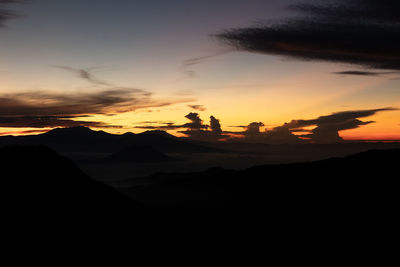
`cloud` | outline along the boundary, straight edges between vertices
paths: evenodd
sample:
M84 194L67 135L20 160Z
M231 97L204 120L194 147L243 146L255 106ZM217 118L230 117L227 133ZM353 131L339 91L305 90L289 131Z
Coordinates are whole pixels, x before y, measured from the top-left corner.
M363 122L358 119L361 118L369 117L379 112L398 110L393 108L383 108L381 109L362 110L354 111L346 111L334 113L330 115L318 117L319 118L308 120L294 120L281 126L275 128L271 130L273 132L278 130L283 131L284 129L290 132L290 133L297 132L305 127L316 126L311 132L312 133L301 136L307 138L316 143L335 143L344 141L339 135L339 131L354 129L364 125L374 123L374 121L369 121Z
M195 110L202 111L206 111L206 108L202 105L189 105L187 106Z
M191 112L184 117L188 119L192 122L182 125L182 128L187 128L194 131L203 129L207 129L209 127L208 125L204 125L198 113L193 113Z
M203 141L216 141L230 137L224 134L219 120L213 116L210 116L210 125L204 124L198 113L190 113L185 116L185 118L191 121L189 123L181 124L175 124L171 122L155 122L162 125L147 125L153 122L144 122L140 125L134 127L140 129L153 130L179 130L179 132L184 134L189 138L198 140Z
M220 121L213 116L210 116L210 127L212 132L217 135L221 135L223 131L222 130L221 126Z
M55 66L58 68L65 70L74 74L78 77L96 85L96 90L91 90L87 92L68 92L60 93L45 91L34 91L19 93L10 93L0 94L0 127L32 127L36 128L45 127L69 127L78 126L101 127L120 127L99 122L77 121L78 118L89 115L107 115L107 116L149 108L162 107L169 106L174 104L190 102L196 100L187 98L173 99L154 99L151 92L145 90L129 87L122 87L106 81L97 78L91 73L91 69L77 69L66 66Z
M197 131L210 128L209 127L209 126L204 124L198 113L193 113L191 112L184 117L189 120L191 121L188 123L177 125L171 122L156 122L159 124L163 124L161 125L147 125L152 123L151 122L147 122L141 123L144 125L139 125L134 127L136 128L143 129L150 129L165 130L186 129L189 131Z
M224 135L222 130L221 125L219 120L213 116L210 116L210 125L206 125L205 124L203 128L189 128L185 131L181 131L179 132L183 133L189 137L189 138L201 141L212 142L217 141L228 138L229 137L228 135Z
M0 131L0 136L15 135L22 135L37 134L44 133L48 131L48 129L43 129L41 130L34 130L18 131L1 132Z
M372 116L379 112L399 110L394 108L383 108L378 109L360 110L339 112L313 119L306 120L302 119L298 120L293 120L280 126L269 129L262 130L260 129L266 125L262 122L253 122L246 126L230 126L244 128L244 131L223 131L222 127L219 120L213 116L210 117L210 125L205 125L200 117L198 113L190 113L185 116L191 122L177 125L171 122L157 123L163 125L147 125L153 122L146 122L135 128L158 130L172 130L185 129L178 132L185 134L188 138L204 141L211 141L226 140L253 143L280 144L323 143L339 143L344 141L339 134L340 131L353 129L373 123L375 121L361 121L360 119Z
M143 121L141 122L133 123L135 126L135 124L139 125L146 124L163 124L167 125L169 124L173 124L173 122L157 121Z
M74 68L67 66L56 65L53 67L60 69L65 70L84 80L85 80L92 84L103 88L108 90L106 91L113 91L111 90L119 91L123 90L127 91L140 93L144 96L151 97L152 93L144 90L131 87L127 87L119 86L107 81L102 80L96 77L95 76L92 72L93 68L82 69L78 68Z
M187 78L193 78L197 76L197 73L190 68L203 63L211 59L234 51L234 49L228 47L228 48L219 49L215 51L213 51L205 55L201 56L194 57L184 60L180 68L181 71L185 74Z
M264 123L260 122L252 122L247 126L245 131L244 134L245 136L249 136L256 135L260 133L260 128L264 126Z
M217 39L233 48L240 50L294 58L302 60L335 62L352 64L371 69L381 69L400 70L400 2L396 0L356 0L352 1L342 0L335 1L325 1L321 4L302 4L292 5L290 9L300 12L301 16L259 26L227 30L216 35ZM352 72L356 75L360 75L360 72Z
M312 130L312 134L309 135L314 142L319 143L334 143L344 141L339 135L339 131L344 130L354 129L364 125L374 123L374 121L370 121L364 122L357 119L350 119L345 121L329 124L319 124L316 128Z
M268 143L275 144L292 144L303 143L305 142L293 133L295 132L285 127L279 126L281 127L276 127L264 133L265 137L264 137L266 142Z
M399 13L400 3L396 0L354 0L350 1L344 0L336 0L334 1L330 0L324 5L309 4L303 3L291 5L290 8L294 10L300 11L313 16L330 19L336 19L350 21L352 20L357 21L362 20L362 21L366 20L370 23L374 22L377 23L395 23L399 21Z
M2 27L6 24L4 24L7 20L12 19L17 17L19 16L15 13L5 8L6 5L10 4L21 3L25 1L21 0L0 0L0 27Z
M154 122L154 124L164 124L162 125L146 125L151 123L143 123L143 125L139 125L133 127L139 129L152 130L165 130L163 131L169 130L173 130L182 128L182 125L176 125L173 123ZM151 124L153 124L152 122Z
M99 126L106 127L106 125L93 122L74 122L73 118L88 115L107 115L123 113L145 108L161 107L189 101L191 99L161 100L156 100L151 98L147 92L141 90L129 89L102 90L95 92L63 93L57 93L41 91L36 91L21 93L12 93L0 95L0 116L3 120L0 127L22 127L29 125L34 125L46 127L66 127L78 125L83 126ZM67 121L65 116L69 117Z
M364 76L380 76L390 74L395 74L398 72L380 72L362 71L344 71L340 72L333 72L333 74L342 75L347 75Z
M245 131L239 132L228 132L231 134L242 136L241 138L234 137L230 139L233 141L237 141L257 143L280 144L293 144L310 142L315 143L338 143L343 141L339 134L340 131L353 129L373 123L375 121L362 121L358 119L369 117L379 112L398 110L394 108L383 108L381 109L362 110L352 111L346 111L334 113L326 116L321 116L315 119L305 120L293 120L280 126L271 129L267 129L263 132L259 129L265 125L261 122L254 122L245 127ZM315 127L311 130L306 128L309 127Z
M46 128L67 127L71 127L84 126L88 127L121 128L121 126L112 126L101 122L73 120L75 117L66 116L18 116L14 117L0 117L0 127L15 128Z
M65 70L74 74L78 77L82 79L86 80L91 83L96 85L109 86L114 86L114 85L105 81L98 79L92 74L91 69L92 68L86 69L82 69L74 68L67 66L53 66L60 69Z
M394 111L398 109L392 108L380 108L382 109L359 110L353 111L349 111L337 112L330 115L325 116L321 116L316 119L308 120L294 120L289 123L285 124L286 127L291 128L297 128L310 126L314 125L318 125L335 124L354 119L359 118L363 118L368 117L374 115L379 112L386 111Z
M104 90L96 92L62 93L57 93L41 91L36 91L21 93L4 94L0 96L0 116L28 115L45 116L72 115L118 113L133 111L140 108L164 106L171 104L168 102L161 102L152 100L147 94L135 89L121 89L117 90Z
M234 126L237 127L242 127L246 129L241 132L225 132L235 135L229 140L234 141L253 143L281 144L291 144L304 143L304 141L295 135L293 133L290 129L282 126L276 127L270 130L261 131L261 127L266 126L261 122L253 122L246 126ZM239 138L236 136L241 136Z

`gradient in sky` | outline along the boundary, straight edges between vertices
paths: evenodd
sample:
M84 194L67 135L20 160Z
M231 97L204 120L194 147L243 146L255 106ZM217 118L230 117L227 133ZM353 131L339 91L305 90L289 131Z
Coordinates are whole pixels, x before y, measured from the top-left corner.
M4 21L6 27L0 28L0 127L0 133L5 134L45 130L55 127L84 125L117 133L142 131L138 126L184 125L189 122L185 115L196 111L207 124L211 114L219 119L226 132L238 131L237 126L246 126L253 122L263 122L261 129L272 130L294 120L314 120L322 116L350 111L385 110L374 112L369 117L351 117L362 122L339 132L346 139L400 139L400 112L394 108L400 107L400 76L398 66L365 68L361 63L354 67L354 62L327 60L298 60L297 55L251 49L230 46L220 41L215 35L230 29L261 27L267 23L302 16L300 10L286 8L300 1L288 0L265 1L247 0L190 1L82 0L57 1L51 0L32 0L22 4L0 4L22 16ZM169 127L173 133L179 133L179 128ZM322 3L325 1L307 1L311 3ZM288 50L295 51L289 44Z

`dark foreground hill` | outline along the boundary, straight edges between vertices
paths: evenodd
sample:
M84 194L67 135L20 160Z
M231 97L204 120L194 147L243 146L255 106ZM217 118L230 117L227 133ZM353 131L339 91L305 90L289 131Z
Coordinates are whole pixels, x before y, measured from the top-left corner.
M151 206L157 211L158 220L165 223L235 223L252 225L289 223L294 225L333 226L355 224L362 228L379 225L387 226L393 223L398 207L398 190L400 149L395 150L371 151L343 158L335 158L316 162L256 167L241 171L232 171L215 168L204 172L179 174L158 174L141 180L143 185L121 190L128 196Z
M1 185L1 195L3 200L2 221L13 226L20 225L21 229L29 227L53 228L53 227L70 229L88 227L92 229L97 227L107 229L125 224L129 225L142 224L144 217L144 210L143 206L125 197L112 188L93 180L80 171L71 161L42 146L29 146L25 147L6 147L0 149Z
M110 187L93 180L80 171L71 161L42 146L29 146L27 147L8 147L0 149L1 191L3 202L2 219L7 224L20 227L36 227L89 228L112 229L137 226L146 226L163 223L178 224L240 224L254 227L267 224L287 224L303 226L324 227L328 226L341 227L348 224L355 224L362 229L377 225L386 227L395 222L398 206L398 162L400 150L371 151L344 158L337 158L316 162L280 165L269 165L256 167L241 171L232 171L216 168L204 172L180 174L158 174L141 180L142 185L130 188L120 189L129 199Z

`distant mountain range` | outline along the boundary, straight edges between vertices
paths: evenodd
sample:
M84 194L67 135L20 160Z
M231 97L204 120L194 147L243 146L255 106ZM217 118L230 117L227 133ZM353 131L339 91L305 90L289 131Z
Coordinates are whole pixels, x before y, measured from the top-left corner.
M166 153L185 152L189 153L194 152L209 152L216 151L216 149L178 138L163 131L149 131L139 134L128 133L121 135L110 134L103 131L94 131L86 127L75 127L71 128L61 128L55 129L43 134L24 136L6 136L0 137L0 147L12 145L44 145L62 153L75 152L92 152L115 153L130 147L151 147L162 153Z

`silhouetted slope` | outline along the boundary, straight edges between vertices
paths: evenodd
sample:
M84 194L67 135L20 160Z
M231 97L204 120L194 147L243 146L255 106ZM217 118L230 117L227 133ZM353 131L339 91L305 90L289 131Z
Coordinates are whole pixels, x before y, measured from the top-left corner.
M81 172L71 161L42 146L0 148L1 192L4 205L2 212L3 222L14 227L57 227L80 228L84 227L108 229L161 223L189 223L193 224L212 223L258 225L288 223L297 225L332 226L337 228L341 225L356 224L358 228L367 229L372 226L387 226L396 221L398 205L398 162L400 150L371 151L344 158L337 158L315 162L281 165L269 165L256 167L241 171L232 171L216 168L204 172L181 174L158 174L143 179L144 185L122 190L128 196L136 201L131 201L104 184L94 181Z
M397 208L398 161L400 157L400 149L383 151L371 151L344 158L337 158L316 162L281 165L275 165L256 167L241 171L232 171L216 168L204 172L185 174L157 174L142 180L146 185L125 189L124 193L133 198L150 205L159 212L159 221L174 223L178 222L197 223L205 222L214 223L238 223L254 225L258 224L281 223L288 223L302 225L336 225L352 223L364 227L376 224L385 225L391 223L396 215Z
M178 138L161 131L152 131L139 134L130 133L121 135L110 134L103 131L94 131L86 127L74 127L72 128L63 128L55 129L43 134L27 136L8 136L0 137L0 147L12 145L45 145L59 152L99 152L114 153L131 146L151 146L164 153L179 152L212 152L217 150L212 148L192 143Z
M6 205L3 211L4 219L12 224L19 223L25 224L29 227L36 225L55 227L68 225L68 227L81 227L85 226L109 228L128 223L133 224L140 223L143 219L143 207L125 197L113 189L101 183L94 181L83 173L69 160L42 146L29 146L27 147L6 147L0 149L0 166L2 171L1 180L1 195Z

